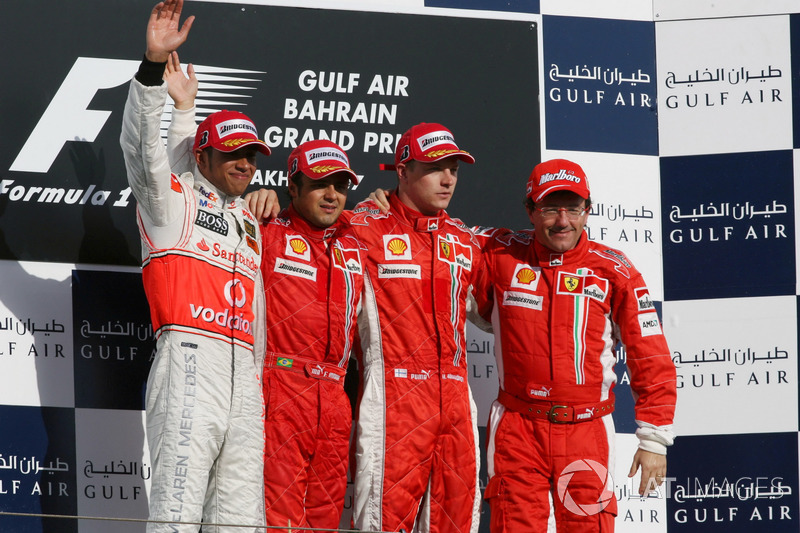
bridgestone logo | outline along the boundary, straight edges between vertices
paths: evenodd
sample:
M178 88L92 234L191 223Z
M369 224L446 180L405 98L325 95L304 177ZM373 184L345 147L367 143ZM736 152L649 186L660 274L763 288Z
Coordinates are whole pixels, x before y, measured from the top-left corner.
M455 145L455 141L452 135L445 131L440 131L436 132L432 132L418 139L419 147L424 151L434 146L441 144L451 144Z
M276 261L274 270L275 272L316 281L317 268L281 258L276 258Z
M244 131L252 134L257 137L257 130L253 124L244 120L228 120L217 125L218 135L220 138L231 134Z
M343 152L329 148L320 148L306 152L307 161L309 165L321 159L334 159L343 162L346 166L350 166L346 156Z
M378 278L406 278L421 279L421 267L418 265L378 265Z
M542 310L543 300L543 296L513 291L505 291L503 299L503 305L509 306L518 306L540 311Z

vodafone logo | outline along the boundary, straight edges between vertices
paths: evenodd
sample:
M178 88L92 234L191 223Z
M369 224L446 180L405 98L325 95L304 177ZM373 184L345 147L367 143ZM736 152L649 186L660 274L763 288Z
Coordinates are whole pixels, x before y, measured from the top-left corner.
M229 305L240 308L244 306L246 302L246 295L244 287L240 279L235 279L226 283L224 290L225 297Z
M566 466L557 480L556 490L558 497L567 510L577 515L584 516L589 516L597 514L607 507L614 497L613 486L613 481L606 468L601 464L590 459L579 459ZM604 486L596 502L583 503L576 503L569 491L569 484L576 472L593 472Z

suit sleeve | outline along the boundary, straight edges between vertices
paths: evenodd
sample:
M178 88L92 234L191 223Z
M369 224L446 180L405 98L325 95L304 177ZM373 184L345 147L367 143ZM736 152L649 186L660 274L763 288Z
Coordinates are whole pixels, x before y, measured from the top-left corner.
M662 327L642 276L632 269L630 279L625 279L616 290L612 311L617 332L625 349L632 390L635 402L635 417L639 428L636 433L640 441L639 447L655 453L666 454L666 447L673 443L674 435L672 427L677 396L676 381L676 372Z
M163 227L183 218L185 210L185 205L182 194L174 194L182 189L177 177L171 172L160 128L163 109L167 94L165 85L146 86L134 78L131 83L124 111L120 141L125 161L128 182L138 203L139 214L142 218L145 226Z

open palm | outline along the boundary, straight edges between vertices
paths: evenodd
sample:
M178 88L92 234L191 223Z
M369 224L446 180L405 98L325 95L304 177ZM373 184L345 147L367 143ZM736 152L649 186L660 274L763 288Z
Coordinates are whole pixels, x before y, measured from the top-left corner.
M167 0L156 5L152 10L148 24L146 38L147 47L146 56L150 61L159 62L166 62L170 53L175 50L186 40L195 16L188 17L180 27L180 19L183 0Z

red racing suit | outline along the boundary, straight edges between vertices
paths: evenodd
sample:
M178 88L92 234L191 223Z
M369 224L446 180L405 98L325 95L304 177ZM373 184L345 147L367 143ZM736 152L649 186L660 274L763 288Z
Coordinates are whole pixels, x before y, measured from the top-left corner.
M262 273L265 283L268 332L264 377L264 394L266 406L264 473L267 525L274 527L287 525L334 530L339 527L346 493L349 442L351 433L351 405L343 387L346 370L356 330L356 316L363 286L362 252L360 244L343 225L321 230L311 226L290 206L275 219L261 228L263 247Z
M665 446L672 443L672 424L676 398L676 374L657 314L642 277L622 252L590 241L584 232L575 248L564 253L553 252L536 241L532 230L510 233L499 230L484 246L484 267L474 293L482 316L493 323L500 390L489 417L487 456L489 480L485 493L491 509L491 531L498 532L546 531L551 499L558 531L612 531L617 502L613 493L613 421L615 345L618 340L626 347L641 448L658 453L666 453Z
M470 230L443 211L436 216L425 216L405 206L392 194L389 214L381 214L374 203L365 202L356 207L350 222L360 241L368 247L365 286L359 325L363 356L361 362L362 386L357 425L354 522L357 529L386 531L415 530L438 532L477 532L479 495L477 488L477 437L476 412L467 378L465 321L468 294L480 261L480 249Z
M197 525L180 526L173 522L204 522L203 531L261 531L264 525L262 464L263 440L262 424L263 408L259 379L263 350L263 292L259 267L261 259L256 221L239 197L227 197L199 173L171 174L160 132L162 109L167 95L166 85L146 86L133 79L126 104L121 139L130 186L137 201L137 215L142 242L144 286L157 339L157 352L149 375L146 394L147 437L153 466L152 487L149 499L150 519L174 523L148 523L147 531L197 531ZM216 523L253 526L249 528L215 528Z

